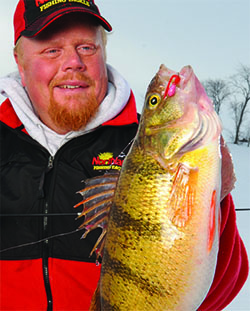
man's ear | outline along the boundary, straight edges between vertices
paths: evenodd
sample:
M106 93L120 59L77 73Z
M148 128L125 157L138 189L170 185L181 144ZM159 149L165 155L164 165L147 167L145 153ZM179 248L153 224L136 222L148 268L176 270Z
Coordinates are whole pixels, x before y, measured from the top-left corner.
M23 62L21 58L21 54L20 56L15 50L14 52L14 56L16 63L18 67L19 75L20 73L21 81L24 88L26 85L25 80L24 69Z

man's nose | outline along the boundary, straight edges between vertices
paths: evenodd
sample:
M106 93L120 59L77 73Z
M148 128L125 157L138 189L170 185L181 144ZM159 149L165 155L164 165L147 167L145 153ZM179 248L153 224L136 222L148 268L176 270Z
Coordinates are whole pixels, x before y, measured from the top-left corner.
M72 48L64 52L64 58L62 66L62 70L65 71L84 71L86 68L86 66L83 60L76 49Z

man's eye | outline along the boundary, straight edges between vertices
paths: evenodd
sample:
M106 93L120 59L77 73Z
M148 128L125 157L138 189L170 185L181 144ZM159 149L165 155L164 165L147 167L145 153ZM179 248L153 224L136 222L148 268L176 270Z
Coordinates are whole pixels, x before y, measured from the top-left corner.
M95 45L90 45L86 44L88 45L82 45L78 47L79 51L85 56L85 55L87 56L95 54L97 49Z
M48 52L53 53L55 53L59 51L55 49L54 49L53 49Z
M48 49L45 51L45 55L46 54L49 56L53 56L54 57L59 53L59 49L51 48L52 49Z

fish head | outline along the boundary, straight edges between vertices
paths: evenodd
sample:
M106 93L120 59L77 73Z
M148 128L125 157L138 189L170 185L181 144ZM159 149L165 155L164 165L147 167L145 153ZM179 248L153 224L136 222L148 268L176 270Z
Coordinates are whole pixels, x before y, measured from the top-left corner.
M146 95L138 136L143 149L152 154L160 155L161 159L168 160L174 156L182 154L188 151L197 148L206 141L216 139L220 136L221 130L220 120L214 110L212 102L208 97L202 85L196 76L191 66L184 66L179 73L167 68L162 64L157 73L150 83Z

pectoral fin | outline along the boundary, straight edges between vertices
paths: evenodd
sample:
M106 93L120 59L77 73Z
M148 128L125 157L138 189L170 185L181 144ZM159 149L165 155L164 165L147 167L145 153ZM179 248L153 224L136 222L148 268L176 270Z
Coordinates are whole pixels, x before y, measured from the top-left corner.
M184 227L186 223L189 219L192 213L192 208L194 204L196 192L195 194L198 172L198 168L192 168L185 164L181 163L178 166L176 173L174 177L173 184L169 201L169 206L172 211L172 221L176 226L180 227Z

